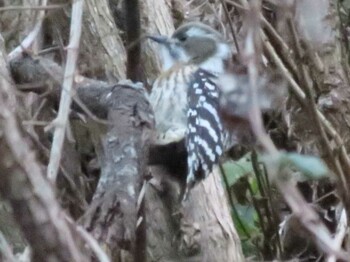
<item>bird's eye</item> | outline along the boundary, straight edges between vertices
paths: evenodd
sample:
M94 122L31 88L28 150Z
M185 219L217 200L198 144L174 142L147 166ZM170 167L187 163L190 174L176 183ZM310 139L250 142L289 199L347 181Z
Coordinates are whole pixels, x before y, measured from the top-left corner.
M187 40L187 36L185 35L183 35L178 38L180 42L183 42Z

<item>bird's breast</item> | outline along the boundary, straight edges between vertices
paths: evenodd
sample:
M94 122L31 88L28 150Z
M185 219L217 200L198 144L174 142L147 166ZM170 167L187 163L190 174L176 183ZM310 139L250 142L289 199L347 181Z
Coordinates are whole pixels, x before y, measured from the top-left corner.
M193 73L195 71L195 67L191 66L174 66L159 76L154 83L150 96L150 102L154 110L157 133L157 143L162 144L181 141L185 136L186 132L188 103L187 98L188 87Z

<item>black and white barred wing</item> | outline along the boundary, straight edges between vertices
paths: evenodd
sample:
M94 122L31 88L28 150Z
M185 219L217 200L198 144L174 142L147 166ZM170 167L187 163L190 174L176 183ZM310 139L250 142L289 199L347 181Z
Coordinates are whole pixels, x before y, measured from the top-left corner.
M187 131L186 142L186 147L188 154L188 165L187 186L187 190L194 186L195 182L204 178L211 173L214 165L218 163L220 157L223 151L223 130L222 123L219 116L219 100L220 92L218 87L212 80L216 77L205 70L199 69L193 74L193 78L189 86L188 91Z

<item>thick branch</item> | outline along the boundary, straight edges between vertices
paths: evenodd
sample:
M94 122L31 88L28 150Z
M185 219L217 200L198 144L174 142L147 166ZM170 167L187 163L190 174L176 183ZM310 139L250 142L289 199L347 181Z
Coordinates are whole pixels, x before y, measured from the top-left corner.
M137 255L137 261L143 261L145 253L144 247L136 246L137 231L140 229L136 227L138 218L145 223L145 216L139 217L139 211L137 205L140 189L143 182L143 176L147 169L147 156L153 124L153 114L149 104L144 95L144 89L136 86L116 85L107 95L109 103L108 112L108 120L111 124L106 135L102 136L103 155L101 156L101 175L97 189L94 196L94 200L84 218L84 225L98 240L107 244L108 248L112 251L113 257L119 256L122 250L127 251L131 254ZM142 235L144 232L139 231ZM145 243L141 241L141 245Z
M84 224L100 242L105 242L113 254L122 250L130 252L135 248L135 224L137 219L137 212L136 205L137 195L130 195L131 191L138 192L140 177L147 169L144 165L146 160L147 144L150 129L148 117L149 111L145 98L140 90L120 86L110 87L105 83L85 78L77 77L76 87L79 99L96 115L101 118L108 116L108 133L99 137L103 141L101 152L98 152L101 166L101 180L93 203L84 217ZM190 201L182 211L184 218L181 223L175 216L179 213L178 196L174 190L168 190L162 193L156 187L148 186L147 195L147 221L149 248L151 254L157 258L166 259L199 259L206 257L219 261L228 258L234 261L242 261L242 256L238 238L232 223L229 210L220 180L220 175L217 171L212 178L208 179L192 192ZM26 84L50 78L48 74L39 73L43 69L42 64L50 64L47 60L41 58L39 63L28 57L19 62L13 63L11 68L17 79ZM59 87L53 79L53 97L57 99L59 92ZM194 245L200 245L199 249L186 243L187 237L194 238ZM164 171L153 171L153 175L164 177ZM183 236L175 246L173 242L174 236ZM58 66L51 63L50 69L55 67L56 75L60 75ZM220 251L213 248L220 242ZM179 253L178 248L182 245L184 253ZM194 250L196 255L191 254Z

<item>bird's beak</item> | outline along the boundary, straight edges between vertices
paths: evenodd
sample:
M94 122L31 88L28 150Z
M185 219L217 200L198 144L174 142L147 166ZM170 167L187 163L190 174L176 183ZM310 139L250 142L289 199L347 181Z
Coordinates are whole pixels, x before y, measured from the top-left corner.
M165 45L169 45L171 41L170 40L167 36L161 36L163 35L155 36L149 35L148 38L160 44Z

